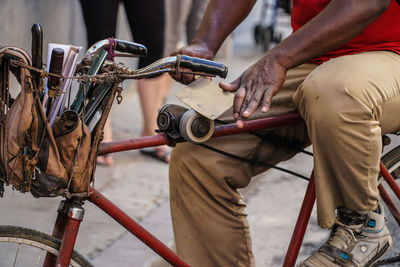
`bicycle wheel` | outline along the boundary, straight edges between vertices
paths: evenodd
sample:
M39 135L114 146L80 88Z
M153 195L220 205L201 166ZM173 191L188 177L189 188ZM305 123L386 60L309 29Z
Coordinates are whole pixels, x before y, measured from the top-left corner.
M385 255L384 259L380 261L377 265L391 264L391 266L400 266L400 227L386 206L385 209L385 213L387 217L387 225L392 236L393 241L393 245L391 250ZM382 161L383 163L396 181L398 184L400 181L400 146L397 146L382 157ZM380 182L386 190L396 206L400 209L400 202L396 195L392 191L386 183L382 177L379 177Z
M6 267L10 266L14 267L19 266L42 266L47 252L57 256L61 245L61 241L47 234L31 229L15 226L2 225L0 228L0 266ZM70 266L77 267L87 267L92 266L85 258L78 253L74 251L71 258Z

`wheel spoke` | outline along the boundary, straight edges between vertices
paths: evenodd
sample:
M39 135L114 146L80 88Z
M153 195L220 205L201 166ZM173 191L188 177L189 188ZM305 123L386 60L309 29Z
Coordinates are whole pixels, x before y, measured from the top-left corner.
M22 244L18 244L18 245L15 257L13 265L13 267L17 266L16 265L17 260L19 252L21 245Z
M38 267L39 265L40 260L44 252L44 250L41 250L35 264L35 267Z
M6 225L0 225L0 267L5 266L31 266L40 267L46 257L47 253L57 256L60 245L60 241L50 235L31 229L22 227ZM92 267L92 264L77 253L75 251L72 255L69 265L75 267ZM7 261L7 265L3 264Z

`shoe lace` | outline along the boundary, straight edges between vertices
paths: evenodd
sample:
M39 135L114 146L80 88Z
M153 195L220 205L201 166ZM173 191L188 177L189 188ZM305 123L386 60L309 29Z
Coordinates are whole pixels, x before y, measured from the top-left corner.
M326 243L326 244L343 250L348 250L351 246L352 248L353 244L357 242L353 229L351 229L340 223L336 223L329 238Z

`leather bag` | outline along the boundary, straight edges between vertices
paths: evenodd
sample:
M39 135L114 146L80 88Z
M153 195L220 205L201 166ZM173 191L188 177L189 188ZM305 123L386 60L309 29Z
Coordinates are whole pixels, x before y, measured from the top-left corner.
M86 125L81 120L76 112L71 110L65 111L60 117L56 118L53 129L51 129L46 116L39 96L41 91L33 81L33 78L28 68L11 66L10 60L17 60L28 66L32 65L30 57L24 50L13 47L0 47L0 67L1 71L0 82L0 98L1 102L0 115L1 128L0 133L0 179L7 185L11 184L16 189L22 192L31 192L34 197L51 197L69 194L75 194L88 193L90 181L94 171L95 164L88 161L91 152L91 135ZM14 101L10 96L8 85L8 69L16 76L21 88L20 92ZM92 162L96 158L92 155Z

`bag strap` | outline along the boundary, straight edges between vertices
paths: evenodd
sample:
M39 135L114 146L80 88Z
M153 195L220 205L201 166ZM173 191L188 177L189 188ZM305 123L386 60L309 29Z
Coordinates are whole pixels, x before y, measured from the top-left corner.
M6 142L7 138L7 116L6 116L11 105L11 97L9 91L9 62L5 60L0 60L0 157L5 158L7 157L7 150L6 152L7 144ZM2 163L6 161L0 161L0 181L3 181L7 182L7 179L5 167ZM2 197L4 190L4 186L0 183L0 197Z
M0 61L4 55L11 55L16 57L23 61L26 64L30 66L32 65L32 60L30 56L27 51L21 48L10 46L3 46L5 47L0 47Z

